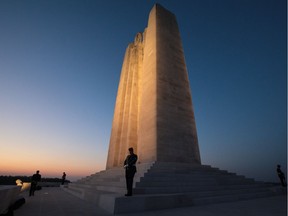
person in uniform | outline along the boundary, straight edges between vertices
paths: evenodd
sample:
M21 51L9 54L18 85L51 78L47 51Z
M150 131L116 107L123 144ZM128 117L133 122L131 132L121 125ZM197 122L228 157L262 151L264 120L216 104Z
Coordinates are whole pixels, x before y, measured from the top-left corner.
M280 167L282 166L278 165L277 166L277 172L278 176L280 179L282 186L285 187L287 186L284 173L282 171Z
M63 172L62 179L62 185L64 185L66 178L66 174L67 173Z
M41 175L39 174L39 170L37 170L35 174L34 173L32 177L30 189L29 196L34 196L34 193L37 187L37 184L40 180L41 182Z
M127 194L124 195L126 196L132 196L133 179L136 172L137 172L136 168L136 164L138 157L134 152L133 148L129 148L129 154L126 158L124 162L125 173L126 183L127 190Z

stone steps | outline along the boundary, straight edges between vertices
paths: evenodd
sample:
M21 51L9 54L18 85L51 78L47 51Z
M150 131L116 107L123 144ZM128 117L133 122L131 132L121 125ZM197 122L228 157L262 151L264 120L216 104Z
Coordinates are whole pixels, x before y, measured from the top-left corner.
M117 193L122 195L126 193L126 188L125 171L122 166L118 168L114 168L109 170L99 172L90 176L81 179L74 183L69 183L68 188L64 188L66 191L80 198L87 197L90 193L89 197L93 196L95 192L95 197L99 195L96 194L97 193L103 194L102 190L110 193ZM153 163L144 163L137 166L137 172L134 178L134 185L138 181L140 181L140 178L143 177L144 173L151 167ZM97 200L97 198L92 198L92 200Z
M270 196L273 196L275 193L267 191L263 191L261 192L255 192L236 194L230 194L212 195L199 197L195 197L195 194L188 193L168 194L165 195L161 194L145 195L147 196L141 195L136 195L131 198L129 197L119 197L115 198L114 212L110 210L111 213L118 214L125 213L138 212L150 210L159 210L163 209L193 206L205 205L224 202L231 202L243 200L252 199Z
M260 190L264 188L266 191L266 187L261 185L230 185L219 186L215 187L214 185L210 185L206 186L204 185L202 186L181 187L174 187L169 189L161 187L156 187L152 188L152 187L141 188L137 187L134 189L134 193L137 194L159 194L180 193L202 193L206 192L209 193L211 192L216 193L219 191L238 191L247 190L254 191L258 189L260 189Z
M82 191L82 193L87 193L93 191L105 191L114 193L125 194L126 190L126 188L124 183L121 184L120 185L118 181L117 184L112 182L107 182L107 184L106 185L90 184L73 184L69 185L69 189L71 189L71 188L75 190Z
M160 186L164 187L168 186L181 185L185 186L193 185L195 186L200 185L198 186L205 185L216 185L243 184L255 184L256 182L250 179L240 179L234 178L236 179L223 179L221 182L221 179L197 179L185 180L173 179L169 179L169 181L162 180L158 180L148 179L152 181L148 181L147 179L143 180L140 180L140 182L136 183L136 186L139 187L150 186L148 187Z
M124 171L122 167L100 172L82 179L77 182L69 184L65 190L81 198L94 203L112 213L124 213L144 211L187 206L202 205L221 202L228 202L246 199L250 199L274 195L278 195L284 191L271 190L271 185L262 182L258 182L253 179L231 173L230 172L209 166L174 163L157 162L148 164L137 164L137 172L134 178L133 198L123 196L126 192L126 183Z
M271 191L264 190L266 191L261 191L257 192L253 191L245 193L227 194L228 195L215 196L199 197L193 200L194 205L204 205L216 203L225 202L230 202L244 200L259 198L276 195Z

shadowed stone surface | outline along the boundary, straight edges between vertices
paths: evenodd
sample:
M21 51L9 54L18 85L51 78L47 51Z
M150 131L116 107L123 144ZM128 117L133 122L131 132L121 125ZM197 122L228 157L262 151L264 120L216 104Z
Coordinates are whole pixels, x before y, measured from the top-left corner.
M5 214L8 212L8 208L13 204L16 198L19 195L21 188L22 187L10 185L0 185L0 214Z
M189 216L193 215L202 216L256 216L287 216L287 196L277 196L276 197L272 197L243 201L229 203L215 204L207 206L200 206L184 208L178 208L166 210L145 212L141 213L125 214L121 214L121 216L163 216ZM65 192L59 188L44 188L36 193L34 197L29 197L27 192L23 193L26 199L26 203L21 208L14 211L14 216L93 216L107 216L112 215L91 203L80 199Z
M69 184L69 188L63 188L68 192L82 199L92 202L111 213L115 214L157 210L190 206L208 205L216 203L229 202L233 202L264 197L275 196L285 193L283 189L270 183L258 182L253 179L223 170L206 165L196 165L180 163L156 162L154 163L140 164L134 180L133 197L125 197L126 189L124 170L123 168L114 168L99 172L76 182Z

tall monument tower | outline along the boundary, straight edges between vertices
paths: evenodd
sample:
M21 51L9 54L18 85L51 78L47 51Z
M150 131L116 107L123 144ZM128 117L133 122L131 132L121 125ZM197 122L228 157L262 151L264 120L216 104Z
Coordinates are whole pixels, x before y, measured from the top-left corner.
M196 127L189 82L182 44L178 27L175 15L170 12L157 3L152 9L149 16L148 26L143 33L137 33L134 42L128 45L125 55L119 84L114 113L106 169L122 166L129 147L133 147L138 155L138 162L142 163L158 161L165 162L181 162L186 163L201 164Z
M137 33L134 41L128 45L124 58L114 113L106 170L93 174L68 185L67 191L83 199L94 203L98 206L113 214L130 213L180 207L210 204L219 202L232 201L278 195L283 193L279 190L275 190L274 185L254 181L238 175L206 165L201 165L194 114L188 77L181 40L175 16L161 6L156 4L150 12L148 25L143 33ZM125 185L123 163L129 147L133 147L138 156L137 172L134 177L133 190L134 198L128 198L122 195L126 192ZM230 185L224 188L223 185Z

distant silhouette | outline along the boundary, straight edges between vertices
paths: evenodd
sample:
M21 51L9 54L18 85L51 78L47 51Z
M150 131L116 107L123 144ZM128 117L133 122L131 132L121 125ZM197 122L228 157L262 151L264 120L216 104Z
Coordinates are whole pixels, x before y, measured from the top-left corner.
M64 185L66 178L66 174L67 173L63 172L62 181L62 185Z
M38 182L41 181L41 175L39 174L39 170L37 170L35 174L32 176L30 190L29 196L34 196L34 193L37 187Z
M287 186L284 173L282 171L280 167L282 166L278 165L277 166L277 170L278 176L280 179L282 186L285 187Z
M126 181L127 190L127 194L124 195L127 196L132 196L132 192L133 180L135 174L137 170L136 169L136 162L138 158L138 157L134 152L133 148L129 148L129 154L126 158L124 162L125 173Z

